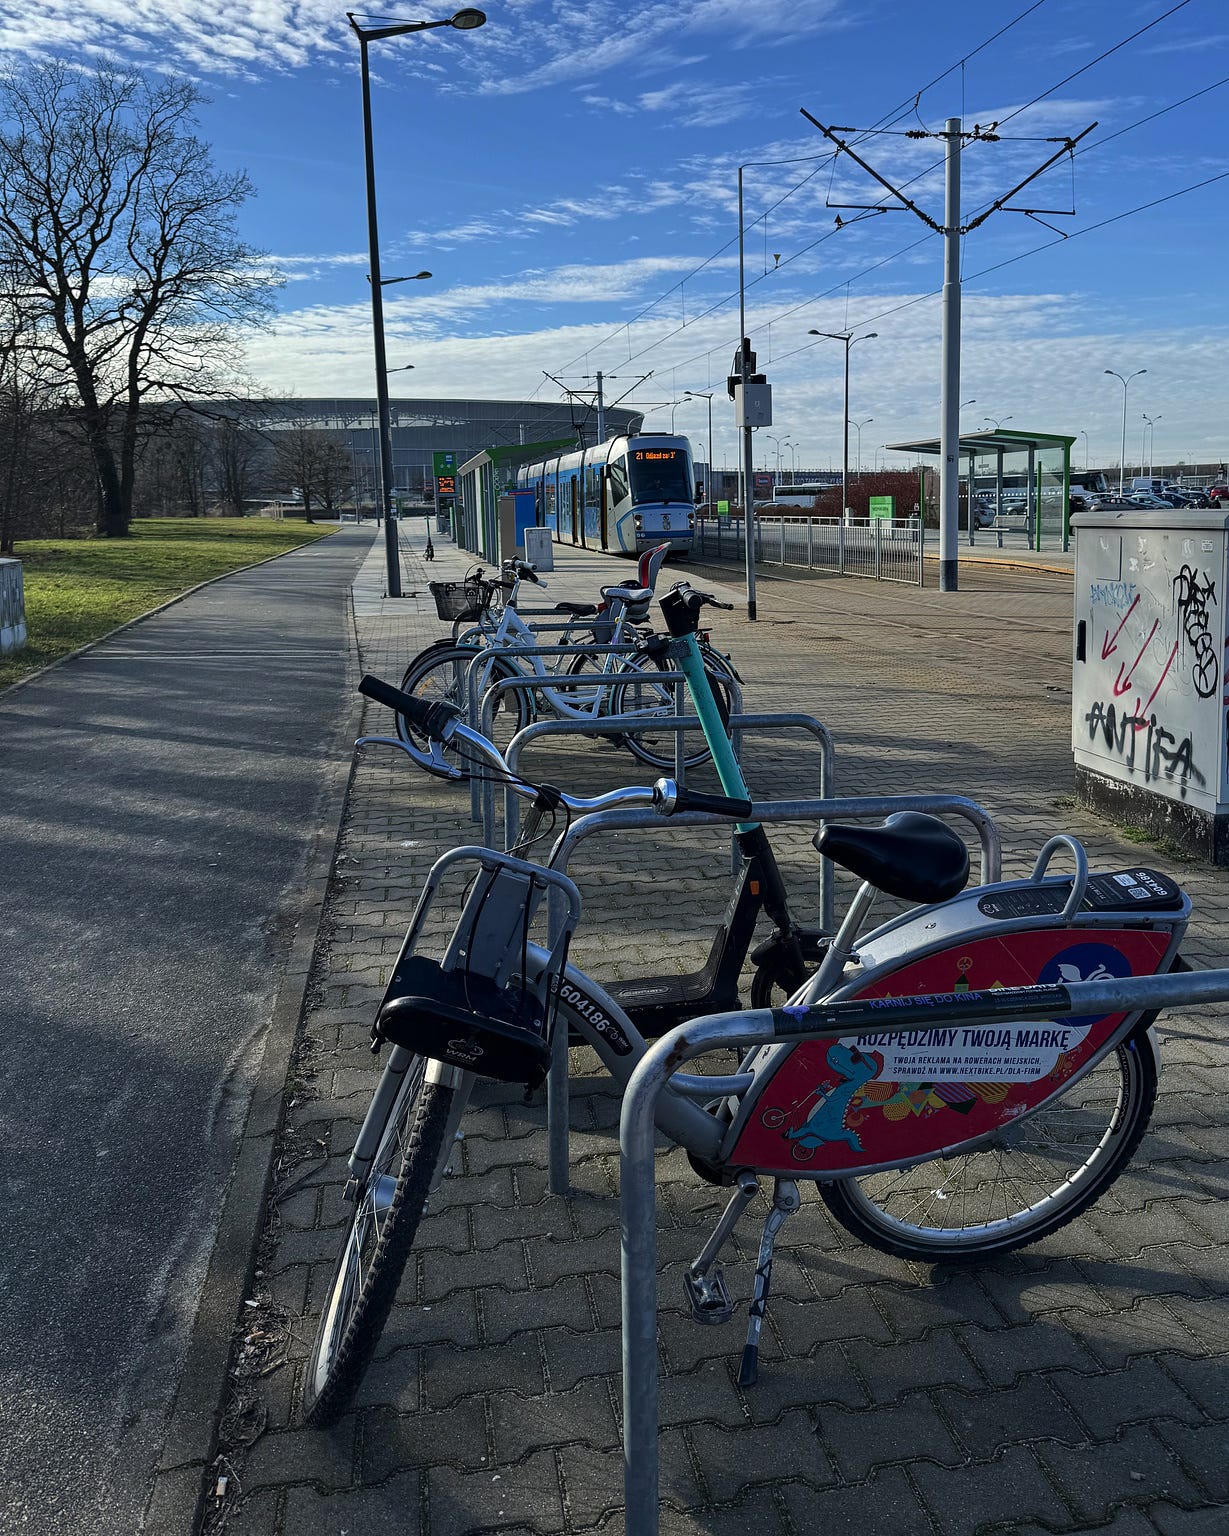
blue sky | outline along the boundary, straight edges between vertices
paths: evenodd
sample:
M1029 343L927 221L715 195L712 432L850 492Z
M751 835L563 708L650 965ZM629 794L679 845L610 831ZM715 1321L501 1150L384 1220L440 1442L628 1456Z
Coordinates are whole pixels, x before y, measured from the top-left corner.
M792 441L781 463L821 468L840 459L842 345L809 337L808 329L878 333L852 350L851 418L860 422L863 463L891 461L880 445L938 433L941 240L908 211L835 223L835 204L873 204L882 191L829 146L798 109L831 125L892 130L861 138L858 152L941 222L942 142L905 132L1000 122L1001 141L972 144L963 155L964 217L994 201L1060 146L1044 141L1099 126L1015 204L1076 213L1037 219L1000 211L964 239L963 428L986 427L985 417L1046 431L1086 432L1093 463L1118 461L1124 391L1105 369L1129 375L1127 461L1140 458L1148 413L1157 462L1229 454L1226 281L1229 238L1229 18L1222 0L1021 0L989 5L960 0L491 0L481 31L437 31L372 44L382 255L386 276L431 269L433 280L386 289L389 366L412 363L395 392L436 397L559 398L545 371L585 390L598 368L611 378L606 397L658 404L646 424L688 432L703 458L708 413L682 392L712 390L716 462L734 463L735 433L723 382L738 338L736 176L740 163L794 161L746 170L748 320L761 365L774 386L775 437ZM192 74L211 97L201 123L221 165L246 167L259 193L243 213L244 238L272 254L286 278L276 325L248 345L251 375L267 391L368 396L373 392L357 49L341 9L313 0L85 0L11 0L0 26L0 46L11 58L52 53L87 63L105 57ZM1205 181L1209 184L1127 218L1117 216ZM449 15L444 9L389 12L400 20ZM761 441L759 461L775 463L775 446Z

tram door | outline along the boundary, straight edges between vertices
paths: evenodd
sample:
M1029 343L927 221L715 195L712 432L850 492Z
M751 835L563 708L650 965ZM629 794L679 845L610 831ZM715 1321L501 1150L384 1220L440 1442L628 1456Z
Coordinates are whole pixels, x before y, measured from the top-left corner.
M568 492L574 531L574 542L576 542L576 532L579 532L579 543L583 546L587 545L585 534L583 511L578 494L578 476L574 474L569 476L568 483Z
M600 522L603 548L609 551L618 548L613 525L612 510L612 500L606 467L603 463L599 468L598 474Z

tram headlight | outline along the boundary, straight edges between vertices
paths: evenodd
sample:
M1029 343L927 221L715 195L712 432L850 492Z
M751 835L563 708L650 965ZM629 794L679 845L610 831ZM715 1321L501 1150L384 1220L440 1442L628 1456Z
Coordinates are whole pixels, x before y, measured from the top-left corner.
M694 512L689 512L688 517L688 525L689 531L694 531L695 525L695 516Z
M637 532L641 531L643 524L643 519L641 514L634 514L634 527Z

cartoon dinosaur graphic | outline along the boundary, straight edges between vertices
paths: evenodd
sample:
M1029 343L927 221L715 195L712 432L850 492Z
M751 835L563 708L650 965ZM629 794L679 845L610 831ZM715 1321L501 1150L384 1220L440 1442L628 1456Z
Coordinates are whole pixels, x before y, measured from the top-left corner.
M826 1091L820 1088L824 1096L803 1125L785 1131L786 1137L812 1149L824 1144L845 1141L854 1151L862 1151L862 1145L856 1132L844 1124L844 1119L851 1102L865 1084L874 1078L878 1069L876 1063L854 1047L835 1042L828 1050L826 1059L829 1066L846 1081Z

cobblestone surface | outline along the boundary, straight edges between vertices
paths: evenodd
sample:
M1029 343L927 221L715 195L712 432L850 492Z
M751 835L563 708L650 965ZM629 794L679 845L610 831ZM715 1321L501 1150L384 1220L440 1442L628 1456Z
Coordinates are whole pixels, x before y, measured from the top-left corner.
M855 1245L808 1190L782 1241L756 1388L735 1385L742 1327L696 1329L685 1310L677 1266L700 1247L719 1205L676 1154L661 1159L662 1529L674 1533L1020 1536L1097 1531L1110 1536L1212 1536L1229 1530L1226 1466L1229 1131L1224 1010L1162 1021L1165 1073L1155 1121L1131 1169L1087 1216L1027 1251L957 1272L899 1261ZM296 1397L342 1219L344 1160L375 1077L365 1038L422 877L441 849L475 839L466 793L419 774L397 755L368 749L357 765L301 1055L293 1071L282 1184L272 1204L249 1335L281 1340L264 1373L239 1376L237 1428L225 1450L241 1494L208 1520L243 1535L621 1531L616 1101L583 1051L573 1051L574 1194L566 1201L546 1193L544 1115L507 1089L480 1090L443 1194L424 1223L388 1328L353 1411L327 1433L302 1429ZM1070 579L998 570L967 577L959 595L830 580L762 579L757 625L721 614L714 635L744 673L747 708L813 712L834 732L839 793L961 792L980 800L1003 828L1006 874L1025 874L1041 843L1059 827L1083 838L1094 867L1136 862L1141 850L1070 802ZM608 837L577 874L587 906L573 956L602 981L699 963L724 899L729 853L713 832ZM395 680L416 650L443 635L415 563L400 604L379 601L380 545L355 596L363 668ZM1228 962L1226 874L1147 848L1146 860L1186 884L1197 912L1185 950L1196 965ZM649 776L625 752L583 741L535 753L533 772L584 791ZM815 793L815 753L799 737L746 742L746 778L764 796ZM627 567L582 551L561 551L549 597L586 597ZM773 832L800 910L816 903L816 861L805 830ZM750 1218L726 1265L732 1291L747 1297L755 1238ZM458 576L465 557L439 543L431 577ZM367 729L387 731L388 713L369 705Z

